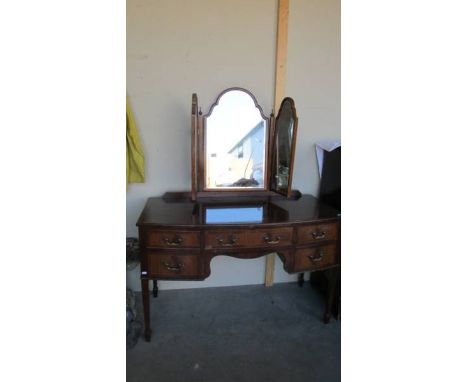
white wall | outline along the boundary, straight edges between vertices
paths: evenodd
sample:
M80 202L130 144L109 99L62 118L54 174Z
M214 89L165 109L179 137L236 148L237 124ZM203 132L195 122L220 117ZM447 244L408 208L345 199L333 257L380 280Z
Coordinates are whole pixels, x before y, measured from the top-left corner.
M274 99L274 90L277 0L241 0L231 1L209 0L127 0L127 91L145 152L146 182L142 184L130 184L127 193L127 236L137 236L136 221L148 196L161 196L167 191L190 190L190 109L192 92L198 93L199 104L205 112L220 92L227 87L238 86L251 90L267 115L272 110ZM319 184L314 144L317 140L340 137L340 0L290 0L290 6L286 95L294 98L299 118L298 136L293 187L305 193L317 194ZM221 256L212 260L212 275L203 282L160 282L160 289L166 289L234 285L261 284L264 279L264 258L243 260ZM277 256L274 282L294 281L298 276L285 273ZM127 274L127 282L135 291L139 289L138 270Z

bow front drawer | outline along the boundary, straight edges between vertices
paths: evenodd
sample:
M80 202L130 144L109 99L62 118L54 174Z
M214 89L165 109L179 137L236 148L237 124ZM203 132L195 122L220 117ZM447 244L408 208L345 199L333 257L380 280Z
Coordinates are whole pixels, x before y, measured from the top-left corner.
M318 269L329 266L337 264L337 244L329 244L316 247L308 248L304 248L296 250L294 257L294 272L301 272L305 271Z
M297 234L298 232L298 244L318 242L330 240L337 240L337 234L338 230L337 224L330 223L328 224L318 224L303 226L298 227Z
M146 247L151 248L198 248L200 245L200 231L189 231L167 230L151 230L147 232L146 239Z
M148 256L148 268L150 277L163 278L192 277L197 277L200 273L199 255L184 255L162 254L152 254Z
M284 228L260 229L251 230L247 232L248 241L251 246L266 247L271 247L288 245L292 245L293 231L293 227L286 227Z

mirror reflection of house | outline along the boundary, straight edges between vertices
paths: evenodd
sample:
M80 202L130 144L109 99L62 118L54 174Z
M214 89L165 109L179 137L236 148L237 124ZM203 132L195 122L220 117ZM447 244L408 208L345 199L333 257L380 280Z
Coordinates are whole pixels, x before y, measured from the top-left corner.
M237 180L231 185L235 187L264 187L264 164L265 130L264 121L260 121L257 125L250 130L247 134L228 151L230 158L230 163L229 167L232 174L232 178Z

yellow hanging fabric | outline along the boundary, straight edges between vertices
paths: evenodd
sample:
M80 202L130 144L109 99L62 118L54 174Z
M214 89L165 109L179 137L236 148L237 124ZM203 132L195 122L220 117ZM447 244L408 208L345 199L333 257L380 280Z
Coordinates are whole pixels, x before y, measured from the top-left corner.
M142 183L145 181L144 166L144 156L140 140L137 132L135 123L132 112L129 105L128 99L127 97L126 106L126 170L127 188L129 183Z

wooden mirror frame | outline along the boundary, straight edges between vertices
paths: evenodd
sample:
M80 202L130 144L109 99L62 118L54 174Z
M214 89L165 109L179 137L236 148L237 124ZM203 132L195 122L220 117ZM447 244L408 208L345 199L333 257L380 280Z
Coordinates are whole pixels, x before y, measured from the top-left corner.
M282 101L277 115L275 119L273 136L272 139L270 165L271 165L270 172L270 179L269 187L272 191L283 195L289 198L292 196L292 184L294 165L296 142L297 134L298 120L294 100L289 97L285 97ZM277 138L279 131L278 126L278 121L281 115L285 102L289 102L291 104L291 108L293 123L293 129L291 142L290 159L290 164L287 188L285 192L278 189L274 189L272 184L274 175L277 174L278 170L275 166L277 152L278 148L276 146Z
M267 117L264 113L255 96L248 90L240 87L232 87L224 90L218 95L215 101L210 107L207 113L203 115L198 106L198 101L196 93L192 95L192 200L202 197L236 196L269 195L269 190L270 178L269 171L271 166L269 162L270 154L271 125L273 119L273 115ZM205 171L206 165L206 121L211 115L223 96L230 91L241 91L247 94L253 100L254 106L259 110L261 118L265 121L264 174L264 184L262 188L255 188L235 187L224 189L210 189L206 187Z
M286 194L275 190L271 190L271 178L273 171L273 165L276 134L275 123L276 121L273 113L268 117L264 114L262 109L254 95L249 91L240 87L232 87L224 90L218 95L215 101L210 107L207 114L204 115L199 107L197 93L192 93L191 126L191 184L192 188L191 193L191 198L194 202L199 198L253 196L271 196L281 194L289 198L294 193L291 189L293 173L296 140L298 120L293 99L288 97L282 101L278 114L280 116L281 109L286 99L292 101L294 123L293 130L293 137L291 147L291 156L290 175L288 181L288 190ZM243 91L249 95L253 101L255 106L259 111L262 118L265 122L265 147L264 188L248 188L236 187L225 189L207 189L205 186L205 159L206 137L206 119L210 116L224 94L234 90Z

